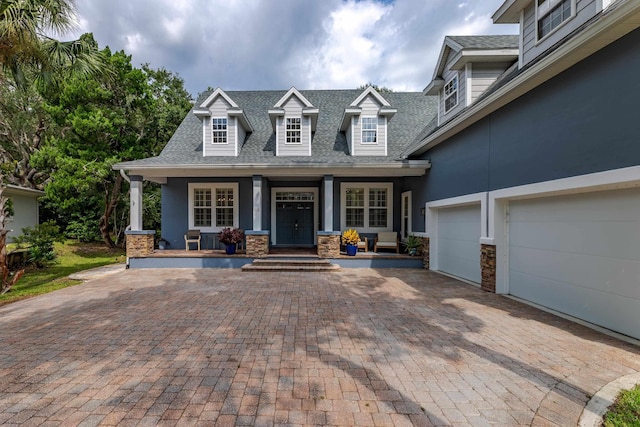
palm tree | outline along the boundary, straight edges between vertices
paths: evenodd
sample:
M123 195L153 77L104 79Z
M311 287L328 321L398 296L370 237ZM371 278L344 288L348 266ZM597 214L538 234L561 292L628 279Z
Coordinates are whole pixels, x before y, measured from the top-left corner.
M26 70L33 74L33 79L41 87L55 81L58 76L68 73L87 75L97 74L103 72L103 63L96 44L91 35L84 35L78 40L60 41L52 37L52 34L61 35L73 29L75 25L75 9L73 0L0 0L0 68L10 71L17 87L23 87L29 83Z

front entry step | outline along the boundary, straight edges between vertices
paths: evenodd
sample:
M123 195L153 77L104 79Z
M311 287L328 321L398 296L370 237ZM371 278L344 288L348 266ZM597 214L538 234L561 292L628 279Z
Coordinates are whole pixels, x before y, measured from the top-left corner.
M340 265L333 264L327 260L311 259L313 260L285 259L255 259L252 264L247 264L242 267L242 271L327 271L335 271L340 269Z

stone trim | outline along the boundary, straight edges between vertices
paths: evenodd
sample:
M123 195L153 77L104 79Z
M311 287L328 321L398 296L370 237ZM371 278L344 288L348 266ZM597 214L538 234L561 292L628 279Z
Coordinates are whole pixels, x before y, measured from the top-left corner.
M431 269L430 268L430 238L428 237L421 237L422 241L422 248L421 248L423 260L423 268L427 270Z
M246 256L256 258L262 258L266 257L269 253L269 236L268 232L246 232Z
M131 231L125 232L126 238L126 253L128 258L143 258L154 253L154 243L155 231L151 230L142 230L140 231Z
M480 261L481 267L481 289L494 293L496 292L496 245L481 244L481 257Z
M339 232L332 233L325 232L323 233L318 233L317 237L318 245L318 249L317 253L319 258L338 258L340 255L340 244L341 236Z

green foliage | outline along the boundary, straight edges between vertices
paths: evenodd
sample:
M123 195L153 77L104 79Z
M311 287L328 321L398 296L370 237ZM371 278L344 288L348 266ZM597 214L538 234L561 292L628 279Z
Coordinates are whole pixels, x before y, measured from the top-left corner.
M369 87L373 87L377 92L382 94L385 93L389 93L393 92L393 89L382 86L379 86L370 82L368 83L360 86L356 89L364 91L365 89Z
M604 427L635 426L640 426L640 385L637 385L630 390L625 390L620 393L615 402L604 417Z
M191 106L191 98L184 88L182 79L163 69L153 70L146 65L139 69L132 66L131 57L122 51L113 53L107 48L101 52L114 74L108 79L84 79L75 77L64 80L60 91L47 97L46 110L59 130L33 157L33 163L39 168L52 170L52 179L45 189L46 197L42 199L44 215L53 218L64 226L68 235L85 241L91 238L90 228L100 224L96 231L108 245L113 245L112 237L121 235L128 222L129 203L125 187L121 192L122 177L111 168L115 163L157 155L164 146ZM144 198L157 212L146 211L151 223L144 223L153 229L159 227L159 193L152 192Z
M27 227L22 229L22 235L13 240L18 246L27 245L29 250L29 262L33 263L39 268L45 267L55 261L56 257L54 249L54 242L63 242L63 238L59 228L54 222L50 221L32 227Z
M47 269L28 271L9 293L0 296L0 305L37 295L50 292L54 290L82 283L67 278L70 274L89 269L115 263L124 262L125 256L123 250L114 250L99 246L69 241L63 244L56 243L54 247L58 256L58 262Z
M99 221L95 219L86 218L80 221L76 219L71 220L64 233L66 237L77 240L85 243L100 241L100 236L98 232L99 228Z

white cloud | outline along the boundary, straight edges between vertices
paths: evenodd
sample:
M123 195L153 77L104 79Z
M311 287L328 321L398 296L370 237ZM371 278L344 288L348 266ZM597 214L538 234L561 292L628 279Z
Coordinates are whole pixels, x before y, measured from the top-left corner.
M420 90L429 82L444 35L514 33L516 29L492 24L490 17L503 0L487 0L480 2L454 2L450 0L405 0L392 2L371 0L287 0L269 1L247 0L111 0L107 1L77 0L80 31L92 32L101 47L109 45L113 51L123 49L133 56L134 65L148 62L154 68L164 67L181 75L185 80L187 89L195 94L209 86L219 86L227 90L286 89L293 85L301 89L320 88L354 88L364 83L371 82L398 90Z

